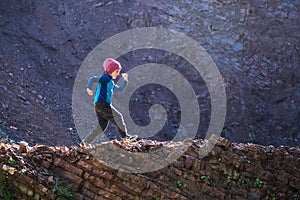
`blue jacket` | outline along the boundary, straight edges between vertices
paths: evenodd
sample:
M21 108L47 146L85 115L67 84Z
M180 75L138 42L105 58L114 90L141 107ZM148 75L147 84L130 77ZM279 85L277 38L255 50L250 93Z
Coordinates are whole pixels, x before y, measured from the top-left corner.
M127 84L127 83L128 82L123 79L120 85L121 86L116 85L113 80L111 76L107 74L103 74L100 76L96 76L90 77L86 86L87 88L91 89L92 84L96 82L98 82L98 84L96 92L94 99L94 104L96 104L98 102L105 102L109 104L113 103L112 102L113 93L114 91L119 92L123 91Z

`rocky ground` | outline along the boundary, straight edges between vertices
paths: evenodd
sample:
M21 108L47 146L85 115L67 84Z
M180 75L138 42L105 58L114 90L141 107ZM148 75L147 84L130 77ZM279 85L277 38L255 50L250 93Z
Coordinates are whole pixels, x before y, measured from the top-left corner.
M96 199L112 199L116 200L129 199L153 200L164 199L215 199L219 200L244 199L252 200L263 199L275 200L280 199L291 199L296 200L300 198L300 164L299 160L300 154L300 148L281 146L277 148L271 146L267 147L251 144L232 143L223 138L214 137L216 144L203 160L199 156L212 141L196 140L190 141L191 145L185 153L175 162L159 170L145 173L129 173L109 167L90 153L97 147L90 148L49 146L41 145L29 146L24 143L17 145L0 143L0 195L5 189L6 195L13 194L16 199ZM175 152L180 152L186 141L174 143L168 142L156 142L144 140L132 143L108 142L119 148L125 149L131 152L131 156L123 157L118 161L124 170L131 162L135 163L134 154L141 153L154 152L162 147L171 149ZM144 159L142 163L146 166L152 166L151 161ZM156 160L155 164L159 165L163 160ZM101 144L105 146L109 143Z
M25 140L31 144L70 145L80 142L72 118L72 90L77 71L87 54L98 44L113 35L132 28L156 26L177 30L199 42L213 58L223 76L226 86L228 108L226 120L222 135L232 141L247 142L277 146L281 144L293 146L299 145L300 135L300 75L299 71L300 63L299 49L300 45L300 2L296 0L281 1L211 0L200 1L188 0L173 1L169 0L159 2L152 0L119 0L115 1L99 0L82 1L78 0L62 1L55 0L44 1L2 0L0 4L0 106L0 137L17 141ZM119 59L127 71L135 65L151 62L155 62L178 66L188 76L193 74L193 69L185 68L186 63L175 55L170 56L154 50L149 52L143 51L126 54ZM210 114L209 95L201 78L196 76L189 81L195 88L201 110L201 122L198 135L203 136L208 127ZM170 99L167 94L160 95L159 91L150 94L146 93L155 89L145 88L135 94L142 98L140 105L132 108L133 117L142 125L147 120L142 109L156 102L160 102L167 106L174 106L174 102L162 100L157 97L162 95L162 99ZM170 125L166 127L160 139L166 139L180 116L173 107L168 115L172 118Z

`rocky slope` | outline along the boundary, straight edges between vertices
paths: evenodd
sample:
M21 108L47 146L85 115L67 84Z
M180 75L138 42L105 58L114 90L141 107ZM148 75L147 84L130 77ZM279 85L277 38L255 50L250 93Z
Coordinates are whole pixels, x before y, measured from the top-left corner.
M223 136L233 141L242 142L251 142L267 145L299 145L300 135L300 90L299 23L300 25L299 0L280 1L212 0L199 1L187 0L158 2L151 0L118 1L96 0L82 1L78 0L62 1L57 0L41 1L1 0L0 5L0 113L0 136L18 141L25 140L31 144L70 145L80 142L71 115L71 100L73 83L80 65L89 52L99 43L113 35L132 28L155 26L177 30L198 41L210 54L219 68L226 84L227 100L228 104L227 115ZM160 94L158 90L148 94L149 89L145 88L136 93L141 99L141 104L133 107L131 112L137 122L147 123L147 110L140 111L157 101L169 107L171 122L164 131L166 139L180 116L168 93ZM157 51L142 51L123 55L120 59L126 70L143 63L156 62L178 67L185 76L193 76L194 70L185 67L186 63L174 55L170 56ZM194 86L201 109L201 120L198 136L204 136L208 126L210 114L209 95L201 77L190 78L190 83Z
M231 143L223 138L212 137L208 142L200 139L194 140L186 152L175 162L157 171L142 173L129 173L113 169L94 157L91 153L95 147L91 148L43 146L44 145L29 146L24 143L20 145L0 143L0 194L5 190L7 195L14 193L17 199L89 199L115 199L162 199L239 199L273 199L291 199L295 200L300 198L300 148L281 146L277 148L270 146L263 146L252 144ZM111 142L119 147L135 153L148 152L150 148L170 147L177 152L185 142L172 143L141 140L129 144L117 142ZM214 141L216 144L206 157L199 159L199 153L205 150L205 146ZM131 157L125 157L120 162L126 164ZM146 159L144 165L148 164Z

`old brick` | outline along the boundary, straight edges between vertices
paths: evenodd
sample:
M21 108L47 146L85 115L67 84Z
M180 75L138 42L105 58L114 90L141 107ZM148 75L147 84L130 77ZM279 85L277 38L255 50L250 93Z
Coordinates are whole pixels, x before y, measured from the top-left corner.
M136 183L124 181L119 180L121 181L119 182L120 181L116 182L116 183L126 191L131 191L132 194L139 195L142 191L144 189L143 186L140 185L139 182L134 182Z
M261 199L261 194L259 190L254 189L253 188L249 194L248 193L248 198L246 199L252 200L256 200Z
M83 171L83 170L76 167L66 162L59 158L55 158L57 159L54 159L54 165L59 167L77 176L81 176Z
M106 200L108 199L101 197L103 196L98 195L94 197L94 200Z
M48 161L44 160L42 160L41 165L42 165L47 169L49 169L52 163Z
M82 187L85 188L85 189L90 191L94 193L95 194L97 194L99 189L101 189L98 185L94 186L96 185L89 182L85 182Z
M145 190L144 190L141 195L140 194L141 199L156 199L159 194L161 194L161 190L154 188L149 188Z
M291 175L282 170L281 170L279 171L278 172L278 173L276 177L277 179L277 183L275 184L283 185L287 185L289 180L291 177Z
M175 173L176 175L181 176L183 172L180 170L176 168L172 167L171 170L171 171Z
M98 196L103 197L105 197L105 199L121 200L122 200L122 198L116 195L104 190L99 190L98 192Z
M153 197L152 198L157 197L154 196L158 196L155 194L160 194L162 192L160 188L155 184L149 181L148 182L146 189L143 190L140 196L141 196L141 199L145 198L145 199Z
M83 160L79 160L79 163L78 161L77 165L82 168L86 171L91 171L92 167L93 166L89 163Z
M101 169L109 172L113 172L116 171L112 168L108 166L102 161L94 158L94 159L91 160L91 164L93 167L93 168L97 169Z
M63 179L68 180L69 184L75 189L77 189L80 184L81 184L82 180L82 178L75 175L71 173L60 168L59 168L55 167L57 168L51 169L56 173Z
M73 193L73 198L77 200L86 200L85 196L81 194L77 193Z
M27 153L29 150L28 143L24 141L21 141L19 145L19 147L18 151L21 153Z
M290 181L289 186L290 186L295 189L299 191L300 191L300 178L295 178L295 177Z
M209 193L212 197L222 200L225 198L225 193L221 191L216 188L212 187L211 189L210 187Z
M95 194L89 190L85 188L82 188L81 190L81 194L85 196L85 199L95 199L93 198L97 195Z
M93 176L89 176L88 179L85 180L87 181L95 186L99 188L103 188L108 187L108 184L106 184L110 182L102 178Z
M220 146L225 149L228 149L232 147L232 145L230 141L224 138L220 137L219 138L217 144L219 146Z
M131 198L135 195L136 195L134 191L133 190L126 187L124 183L121 183L121 184L117 182L114 182L110 187L108 190L113 193L119 196L121 196L125 198L127 198L131 197Z
M33 147L35 151L36 151L42 154L51 153L55 152L54 151L54 148L44 145L38 145Z
M197 157L195 158L199 157L200 151L200 149L193 145L189 147L185 153L188 155L192 156L193 157Z
M112 180L114 176L112 173L99 169L92 169L92 172L91 173L96 176L103 177L109 180Z
M28 186L34 185L35 179L35 177L28 176L24 175L18 175L20 176L16 176L16 180L17 179L19 183L21 183L25 185L30 185Z
M204 169L205 165L204 167L205 163L200 160L193 160L193 165L192 170L196 171Z
M88 159L83 155L78 156L75 161L73 158L74 148L70 149L58 147L55 154L50 150L54 148L43 147L36 151L27 154L26 163L20 163L25 167L28 172L28 177L24 178L17 173L13 175L16 184L23 184L22 189L31 195L31 199L35 198L34 195L39 195L39 199L53 199L50 194L53 186L47 181L48 177L52 177L54 183L58 180L65 180L65 182L74 192L74 199L157 199L155 198L167 199L269 199L272 194L276 195L276 199L285 199L290 197L299 189L300 175L298 164L294 154L291 154L288 148L284 148L285 154L279 148L267 148L257 145L232 145L244 148L237 148L223 143L217 144L213 150L213 153L209 154L204 158L199 158L199 153L200 145L192 145L188 153L180 157L173 163L157 171L140 174L120 171L111 168L101 161L94 159L92 155L87 155ZM7 162L10 156L17 157L21 160L23 155L18 152L18 148L9 145L10 150L1 155L0 160L2 164L9 166ZM164 145L170 145L164 153L169 153L180 148L181 142L174 143L164 143ZM158 157L153 156L154 160L134 160L134 162L143 163L150 169L154 166L151 162L155 162ZM253 183L257 177L264 182L262 187L254 187ZM135 143L125 144L120 143L121 147L134 148ZM207 144L207 141L200 140L199 144ZM21 199L27 199L21 195L15 195ZM209 178L209 181L206 181L200 177ZM144 143L139 143L141 150ZM230 180L230 184L226 184L226 180ZM34 161L29 158L34 156ZM279 153L281 157L274 155ZM162 161L156 162L160 165ZM45 167L41 168L40 163ZM224 170L231 171L225 173ZM179 179L182 184L178 184ZM152 143L147 145L151 147ZM250 162L246 161L250 158Z
M148 181L144 178L139 175L140 174L133 174L122 171L118 171L117 176L118 178L119 176L122 180L133 183L138 183L141 188L145 188L147 185Z

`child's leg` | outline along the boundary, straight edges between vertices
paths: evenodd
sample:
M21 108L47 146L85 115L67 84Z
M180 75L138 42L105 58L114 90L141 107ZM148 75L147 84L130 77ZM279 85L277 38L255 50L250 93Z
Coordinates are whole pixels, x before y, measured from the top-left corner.
M121 138L122 138L126 137L127 133L126 124L125 126L124 120L122 114L118 111L112 106L104 103L97 103L95 106L96 112L104 119L109 121L115 125L118 129ZM99 123L100 125L100 122Z
M95 109L99 125L96 126L89 134L84 140L84 143L90 144L91 143L99 136L105 131L108 125L108 120L104 119L99 112L98 113L96 107Z
M101 128L101 129L103 133L106 129L108 125L108 120L106 120L106 119L102 117L100 113L96 111L96 113L99 125Z
M121 138L125 138L127 134L127 130L126 125L123 118L122 114L115 108L112 105L111 108L113 115L113 120L111 122L117 126L115 127L117 127Z

